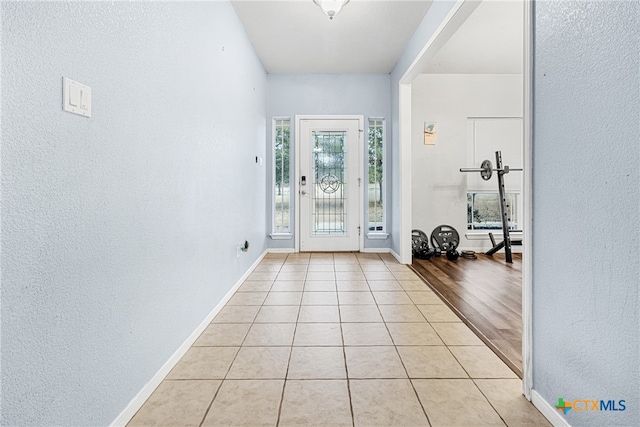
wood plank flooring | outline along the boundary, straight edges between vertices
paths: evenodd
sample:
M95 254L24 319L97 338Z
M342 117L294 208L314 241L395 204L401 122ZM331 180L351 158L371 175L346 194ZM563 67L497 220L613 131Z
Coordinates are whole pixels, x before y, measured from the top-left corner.
M513 264L509 264L504 261L504 254L497 254L492 257L477 253L478 259L459 259L455 262L448 261L445 255L427 260L414 259L412 267L424 280L461 318L516 374L522 378L522 357L521 353L522 341L522 308L521 304L522 288L522 254L513 254Z

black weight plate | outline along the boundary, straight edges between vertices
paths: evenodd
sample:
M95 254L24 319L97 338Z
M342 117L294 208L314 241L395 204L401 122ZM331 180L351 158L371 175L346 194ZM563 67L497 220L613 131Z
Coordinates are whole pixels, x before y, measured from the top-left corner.
M492 164L490 160L484 160L481 165L482 170L484 171L480 172L482 179L486 181L490 180L493 171L492 166Z
M448 225L441 225L434 229L431 235L431 242L434 247L440 250L445 252L454 251L458 247L460 239L457 231L452 227Z
M427 259L430 255L430 250L428 240L428 236L423 231L415 229L416 230L412 230L412 255L417 258L422 259Z

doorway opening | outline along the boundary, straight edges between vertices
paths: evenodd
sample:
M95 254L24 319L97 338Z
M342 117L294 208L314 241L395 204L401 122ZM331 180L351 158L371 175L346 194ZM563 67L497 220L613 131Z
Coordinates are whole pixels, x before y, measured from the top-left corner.
M401 185L411 188L411 193L401 200L402 260L407 263L411 258L411 229L422 229L428 236L435 227L445 224L455 227L460 235L459 250L474 250L478 258L452 261L443 256L424 261L413 261L414 268L461 318L523 379L524 394L529 399L531 386L530 357L531 353L530 316L530 226L531 222L530 159L530 5L525 2L460 1L438 33L432 38L400 82L400 121ZM500 251L492 257L483 254L492 247L490 232L500 241L500 215L497 180L483 181L479 174L462 174L459 168L479 168L483 160L488 159L495 163L495 151L501 151L504 163L512 168L523 168L524 172L512 172L505 176L505 188L509 206L509 225L514 240L523 239L523 246L513 246L514 263L507 263Z

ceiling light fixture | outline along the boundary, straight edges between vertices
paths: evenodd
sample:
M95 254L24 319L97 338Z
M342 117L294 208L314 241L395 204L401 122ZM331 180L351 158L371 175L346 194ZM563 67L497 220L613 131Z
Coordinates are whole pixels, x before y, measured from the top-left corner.
M328 17L332 20L334 16L338 14L343 6L345 6L351 0L313 0L315 4L317 4Z

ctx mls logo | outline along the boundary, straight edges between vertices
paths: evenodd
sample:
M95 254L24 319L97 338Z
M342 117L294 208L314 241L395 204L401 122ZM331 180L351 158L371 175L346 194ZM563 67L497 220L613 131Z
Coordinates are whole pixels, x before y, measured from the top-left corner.
M577 412L590 411L623 411L626 409L625 400L621 400L617 401L613 400L582 400L566 401L562 398L559 398L555 408L560 411L566 414L572 409Z

